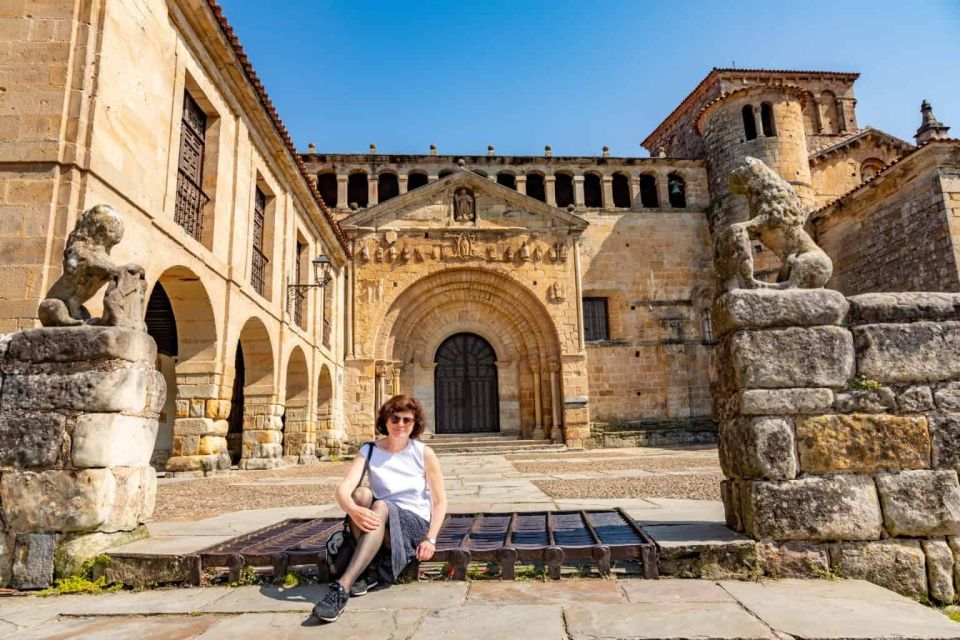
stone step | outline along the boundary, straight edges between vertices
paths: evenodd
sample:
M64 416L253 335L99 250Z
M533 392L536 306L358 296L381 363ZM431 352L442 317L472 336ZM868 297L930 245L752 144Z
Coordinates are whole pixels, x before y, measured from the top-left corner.
M565 445L554 443L548 440L531 440L519 441L515 440L510 442L482 444L476 443L445 443L438 445L429 443L438 455L452 454L465 455L518 454L536 452L560 452L568 450Z
M540 446L554 444L551 440L545 439L532 439L528 440L508 439L491 439L489 440L432 440L427 443L435 450L446 450L452 448L488 448L511 447Z

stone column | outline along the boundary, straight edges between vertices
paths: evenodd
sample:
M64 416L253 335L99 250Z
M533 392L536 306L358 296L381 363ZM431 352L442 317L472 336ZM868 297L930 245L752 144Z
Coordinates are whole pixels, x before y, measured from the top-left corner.
M285 410L283 421L283 451L284 457L289 463L304 464L311 464L319 461L316 455L317 427L312 413L307 406L293 407L287 406Z
M398 183L399 195L402 195L408 192L408 184L409 176L405 174L401 175L398 175Z
M368 208L378 204L378 176L370 174L368 177Z
M239 468L243 470L264 470L280 468L282 462L283 448L283 422L281 417L284 412L284 407L276 403L274 395L263 395L245 394L244 403L242 455Z
M546 204L556 207L556 203L555 176L551 175L548 175L544 177Z
M348 197L348 189L349 175L337 173L337 206L340 208L346 208L349 206Z
M530 360L529 365L533 377L534 393L534 400L535 418L534 431L532 435L532 439L542 439L544 436L543 422L541 378L539 362L535 360Z
M226 436L229 428L228 418L231 404L229 399L220 399L222 388L213 382L211 374L177 373L177 382L176 416L173 427L173 439L171 457L166 460L165 468L170 476L189 476L200 477L228 470L231 464Z
M83 562L110 547L148 535L140 525L153 513L157 477L149 464L158 428L157 418L165 400L165 382L155 367L156 347L150 335L133 329L84 325L77 327L50 327L17 332L0 341L0 370L3 374L0 416L0 586L28 589L49 587L54 578L76 574Z
M665 172L657 172L656 177L657 182L658 202L659 208L664 209L670 207L669 191L668 186L669 181L668 176Z
M766 137L763 131L762 125L762 121L761 106L753 106L752 111L753 117L758 138L762 138Z
M555 358L551 358L549 363L550 373L551 403L552 429L550 436L552 440L557 441L561 431L560 424L560 410L559 406L560 398L560 388L559 379L560 365L559 360Z
M516 188L517 192L526 195L526 175L516 175Z
M602 177L602 207L606 209L614 207L614 203L612 185L613 180L612 176L604 175Z
M438 174L428 174L428 184L431 183L436 182L439 178Z
M639 176L631 175L629 181L629 187L631 207L634 207L639 202L640 194L640 181Z
M573 175L574 197L574 203L577 209L582 209L585 205L584 182L585 179L583 175Z
M391 383L391 394L395 396L401 394L400 387L401 389L400 380L400 371L398 367L394 366L392 374Z

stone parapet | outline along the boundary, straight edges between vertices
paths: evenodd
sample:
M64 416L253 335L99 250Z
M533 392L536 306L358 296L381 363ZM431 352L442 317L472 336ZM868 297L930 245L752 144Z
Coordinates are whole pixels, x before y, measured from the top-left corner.
M66 555L92 557L121 538L128 539L153 512L156 490L156 473L149 465L166 391L164 381L154 367L156 346L148 334L134 329L85 325L74 327L51 327L21 331L0 341L0 471L0 585L23 589L48 587L55 576L54 558L61 558L61 566L78 566L83 557L65 561Z
M772 574L840 575L869 580L905 594L946 603L955 601L960 583L960 482L960 295L933 293L866 294L845 299L835 292L822 290L736 290L719 297L712 314L721 339L710 364L715 418L719 421L720 460L726 478L721 489L729 526L762 542L761 564Z

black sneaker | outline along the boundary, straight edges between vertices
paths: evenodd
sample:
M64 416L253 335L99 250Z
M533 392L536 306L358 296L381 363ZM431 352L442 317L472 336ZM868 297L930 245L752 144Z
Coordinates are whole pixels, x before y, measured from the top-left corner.
M379 579L375 571L367 571L364 575L359 578L351 587L349 592L351 597L356 597L366 595L369 590L375 588L379 583Z
M349 595L338 582L334 581L327 585L327 590L321 597L319 601L314 607L312 611L313 615L323 622L334 622L339 618L346 605Z

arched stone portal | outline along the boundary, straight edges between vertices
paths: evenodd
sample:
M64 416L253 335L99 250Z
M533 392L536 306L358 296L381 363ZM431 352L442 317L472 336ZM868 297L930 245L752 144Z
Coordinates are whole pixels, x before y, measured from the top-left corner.
M438 434L492 432L499 432L499 410L496 359L495 351L488 342L476 334L461 332L448 337L437 350L435 360L435 429Z
M282 453L282 422L283 406L277 403L275 388L273 350L268 332L260 319L252 317L246 321L240 334L238 348L242 349L244 365L242 457L239 465L241 469L272 469L280 466Z
M477 268L450 268L424 277L409 287L391 304L379 329L375 347L374 407L397 389L414 394L423 404L428 416L427 432L433 432L436 424L436 355L443 341L458 333L475 334L488 343L496 355L497 415L500 431L527 438L561 437L559 428L563 423L561 355L557 330L547 309L529 289L504 274Z

